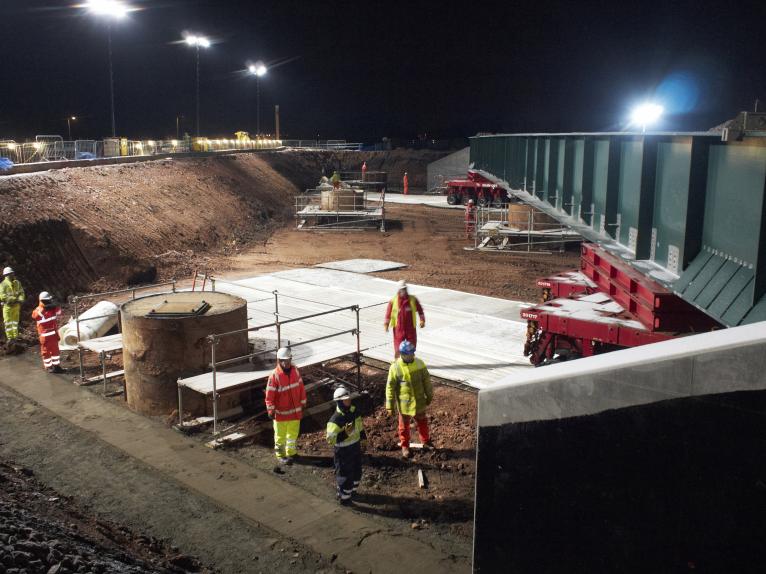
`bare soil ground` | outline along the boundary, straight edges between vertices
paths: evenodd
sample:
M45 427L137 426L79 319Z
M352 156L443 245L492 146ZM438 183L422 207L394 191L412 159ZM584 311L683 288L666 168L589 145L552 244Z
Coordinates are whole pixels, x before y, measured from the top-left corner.
M28 300L22 320L29 315L36 290L52 290L63 300L70 294L168 278L189 279L194 270L245 276L348 258L392 259L409 265L405 270L378 274L382 277L518 300L535 300L540 296L534 279L578 264L577 252L527 256L464 251L463 211L420 206L390 205L388 232L313 232L296 230L290 216L295 192L314 184L327 164L347 170L357 169L365 158L369 169L409 170L412 185L425 175L425 164L438 158L427 153L337 154L283 152L254 156L243 155L195 160L172 160L130 165L77 169L0 179L0 257L15 268L27 288ZM412 527L412 535L434 544L455 546L456 552L469 555L472 523L476 395L439 384L430 413L436 452L419 452L411 462L402 460L398 451L395 420L387 418L381 406L386 372L366 365L362 385L371 397L362 404L370 438L361 493L356 509L383 521L403 523ZM306 463L288 468L283 478L321 497L333 497L333 475L323 429L329 412L305 421L300 445ZM274 466L269 430L250 443L230 454L266 470ZM423 469L430 483L427 489L417 488L416 470ZM35 339L27 320L25 336L31 345ZM315 404L329 398L319 393L311 399Z
M87 513L74 501L39 483L30 469L12 463L0 462L0 571L11 572L15 568L17 572L67 574L79 571L121 573L160 573L211 572L194 558L179 553L177 548L155 538L136 534L129 529Z

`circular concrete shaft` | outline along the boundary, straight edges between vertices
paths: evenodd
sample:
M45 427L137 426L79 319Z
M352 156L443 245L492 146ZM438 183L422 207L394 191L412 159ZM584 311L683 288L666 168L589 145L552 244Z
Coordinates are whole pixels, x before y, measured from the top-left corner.
M131 409L146 415L167 415L177 408L177 382L179 378L210 371L211 353L210 344L207 340L208 335L247 328L247 305L244 299L223 293L205 292L179 292L146 296L123 304L121 310L123 349L127 402ZM247 332L222 338L216 348L216 361L247 355L248 351ZM198 316L175 316L173 313L189 311L200 306L204 301L211 306L206 312ZM154 310L163 317L150 316Z

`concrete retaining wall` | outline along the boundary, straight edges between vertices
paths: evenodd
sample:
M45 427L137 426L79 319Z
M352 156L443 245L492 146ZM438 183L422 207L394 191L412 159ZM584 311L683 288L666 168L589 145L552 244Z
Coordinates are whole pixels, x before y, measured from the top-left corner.
M763 460L766 419L766 322L541 368L480 393L474 564L476 572L666 572L677 571L742 572L759 571L766 556L762 541L766 535L766 465Z
M466 177L469 164L469 154L471 148L467 147L431 163L427 166L427 192L442 185L444 181L457 177Z

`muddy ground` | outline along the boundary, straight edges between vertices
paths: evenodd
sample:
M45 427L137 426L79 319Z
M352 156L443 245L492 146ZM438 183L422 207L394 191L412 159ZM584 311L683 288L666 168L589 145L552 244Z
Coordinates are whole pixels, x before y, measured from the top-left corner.
M291 215L293 194L310 185L329 162L343 169L357 169L362 155L309 152L238 156L68 170L18 178L0 178L0 214L4 223L0 252L6 262L15 266L30 295L43 288L53 291L63 300L73 293L125 286L129 283L172 278L189 281L194 270L242 276L348 258L392 259L409 265L405 270L379 274L387 278L517 300L537 300L536 278L578 265L577 252L530 255L466 252L462 211L420 206L389 205L387 232L315 232L295 230ZM473 504L476 397L472 392L439 385L430 411L436 452L417 452L413 461L403 461L396 446L396 420L387 418L381 406L386 373L373 364L364 367L362 387L370 396L362 402L370 441L365 460L365 475L356 510L388 524L406 525L412 535L441 548L454 548L459 554L470 555ZM328 412L306 421L300 443L305 463L288 468L283 478L320 497L333 497L333 474L329 464L331 452L322 431ZM367 158L369 169L409 170L411 183L435 157L419 152L409 156L400 152ZM228 454L266 471L274 467L269 430ZM24 433L16 433L13 438L21 442L4 454L29 453L33 447ZM321 560L301 548L296 549L304 566ZM417 488L417 469L423 469L429 482L428 489ZM126 517L116 510L105 519L125 522ZM27 321L24 336L33 345L35 338ZM326 389L310 399L317 403L327 399ZM176 501L168 496L168 513Z
M0 568L1 572L11 572L15 568L18 572L67 574L82 571L103 573L138 574L150 573L181 574L188 572L211 572L194 558L179 553L178 548L151 537L134 533L128 528L97 517L84 511L75 501L38 482L32 470L13 463L0 461Z

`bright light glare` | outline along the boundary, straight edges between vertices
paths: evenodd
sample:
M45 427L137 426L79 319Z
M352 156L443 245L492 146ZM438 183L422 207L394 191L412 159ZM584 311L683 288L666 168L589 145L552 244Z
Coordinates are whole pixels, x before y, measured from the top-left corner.
M264 76L267 72L267 66L261 61L259 61L254 64L248 65L248 69L250 73L259 77Z
M664 111L663 106L652 103L645 103L635 107L631 113L631 120L632 124L639 126L645 131L647 126L656 123L662 115Z
M190 46L195 47L210 48L211 44L210 40L206 37L193 35L187 35L184 40Z
M81 6L96 15L109 17L119 19L126 17L129 12L133 11L133 9L125 3L118 0L90 0Z

